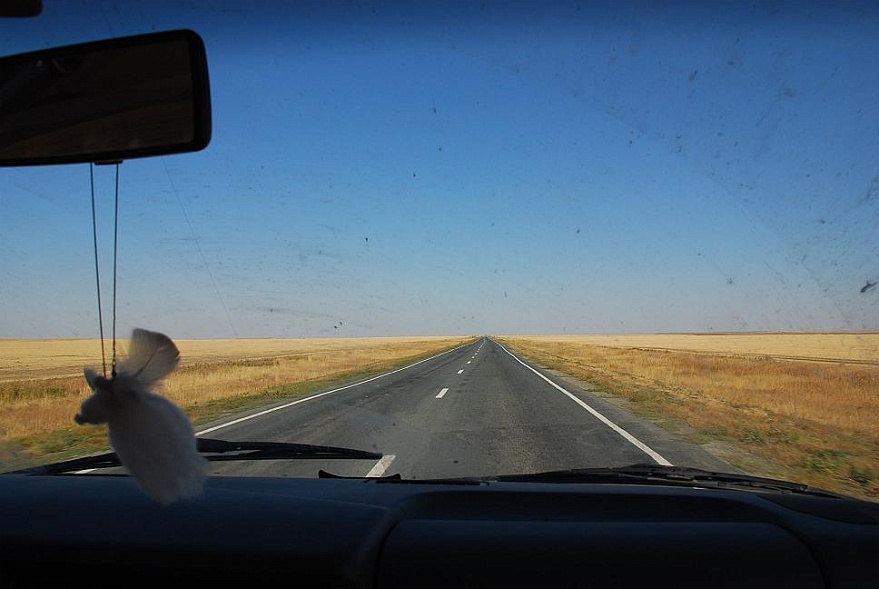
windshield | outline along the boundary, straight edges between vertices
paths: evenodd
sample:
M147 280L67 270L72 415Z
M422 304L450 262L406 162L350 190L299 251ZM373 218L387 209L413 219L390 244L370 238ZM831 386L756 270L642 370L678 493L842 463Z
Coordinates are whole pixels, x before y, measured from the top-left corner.
M106 425L73 422L91 391L82 369L109 376L114 356L124 362L135 328L165 334L180 350L179 366L154 385L186 413L200 437L334 446L376 452L382 458L211 462L208 475L315 477L320 469L347 476L472 477L649 463L779 478L873 500L879 492L879 118L879 12L875 4L564 2L545 3L68 2L45 0L39 17L0 20L2 55L150 32L190 28L204 39L209 71L213 130L210 145L193 153L128 160L117 166L80 164L2 168L3 204L0 222L0 460L4 471L112 450Z

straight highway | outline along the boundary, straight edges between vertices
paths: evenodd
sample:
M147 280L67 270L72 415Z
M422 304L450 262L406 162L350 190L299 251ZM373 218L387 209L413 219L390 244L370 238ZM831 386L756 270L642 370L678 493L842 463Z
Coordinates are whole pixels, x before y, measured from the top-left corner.
M321 470L341 476L384 476L398 474L406 479L484 476L529 473L563 469L629 465L634 463L671 464L729 471L734 470L697 446L684 441L569 378L540 369L488 337L403 368L353 384L281 403L199 428L198 436L237 441L257 440L338 446L382 453L381 460L284 460L212 463L211 474L313 477Z

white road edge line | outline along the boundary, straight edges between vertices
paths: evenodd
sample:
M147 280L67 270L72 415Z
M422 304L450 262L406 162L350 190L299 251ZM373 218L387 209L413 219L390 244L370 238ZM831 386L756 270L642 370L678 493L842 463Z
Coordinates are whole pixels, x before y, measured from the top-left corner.
M524 362L511 352L501 345L502 349L506 352L518 362L574 401L614 431L623 437L627 441L648 455L656 462L661 465L668 466L672 466L672 463L667 460L648 446L633 436L624 429L617 425L586 403L539 372Z
M443 397L448 391L450 389L446 388L442 388L435 398L439 399Z
M373 467L367 474L365 478L374 478L381 477L385 472L395 458L395 455L384 455Z
M199 431L195 432L196 436L203 435L233 425L302 403L311 400L364 384L396 373L418 365L429 360L445 355L469 344L465 344L455 348L416 362L389 372L383 373L365 380L354 383L335 389L300 399L274 407L221 424Z

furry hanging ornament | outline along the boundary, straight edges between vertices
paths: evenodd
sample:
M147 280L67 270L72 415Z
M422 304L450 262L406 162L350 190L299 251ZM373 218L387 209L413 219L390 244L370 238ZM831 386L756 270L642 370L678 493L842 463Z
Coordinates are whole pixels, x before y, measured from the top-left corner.
M114 376L107 378L89 369L84 370L85 377L93 393L82 405L74 420L80 424L108 424L110 442L120 461L145 493L163 505L167 505L181 499L193 498L201 494L205 477L206 460L198 453L193 427L186 414L168 399L153 392L151 388L175 369L179 360L179 352L172 340L163 334L142 329L134 329L128 357L120 363Z

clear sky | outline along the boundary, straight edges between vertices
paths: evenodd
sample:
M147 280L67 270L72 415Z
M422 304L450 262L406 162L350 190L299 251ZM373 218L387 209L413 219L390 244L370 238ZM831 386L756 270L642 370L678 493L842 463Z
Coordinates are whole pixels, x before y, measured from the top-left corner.
M879 9L875 3L706 3L540 3L375 3L175 2L44 2L39 19L0 21L0 53L9 54L57 45L174 28L192 28L206 40L214 115L212 143L199 153L127 161L122 165L117 315L120 338L136 326L162 331L175 338L776 330L879 330L879 261ZM0 337L94 337L98 335L88 165L0 169ZM96 167L99 247L106 327L111 323L113 168Z

